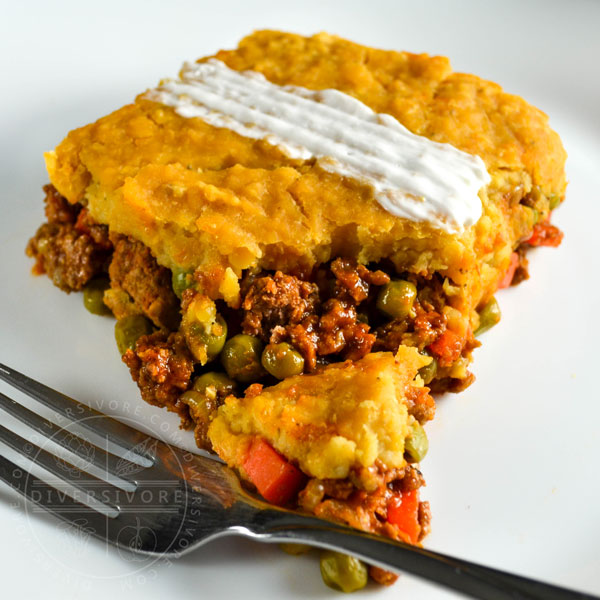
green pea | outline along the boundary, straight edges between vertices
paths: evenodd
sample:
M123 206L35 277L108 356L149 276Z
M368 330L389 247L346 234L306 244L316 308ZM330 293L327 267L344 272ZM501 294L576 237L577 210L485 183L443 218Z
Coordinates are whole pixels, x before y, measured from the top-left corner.
M235 382L223 373L215 372L206 372L194 379L192 389L194 391L207 395L207 388L214 389L216 396L225 397L234 393L236 388Z
M561 198L558 194L552 193L548 196L549 205L549 209L552 210L556 209L561 203Z
M267 372L279 379L284 379L288 377L302 373L304 369L304 357L288 343L283 342L278 344L271 344L267 345L262 354L261 363Z
M183 402L189 406L195 414L200 414L205 413L207 414L213 410L214 401L207 400L207 397L201 392L196 391L192 389L183 393L179 396L179 400Z
M405 453L409 462L422 462L428 451L428 439L424 429L416 420L411 425L411 432L409 436L405 441Z
M136 342L141 336L150 334L153 330L152 324L145 316L137 314L125 317L117 321L115 325L115 337L120 354L123 355L129 349L135 349Z
M423 367L419 370L419 374L423 380L425 384L429 384L435 377L437 373L438 365L437 361L433 356L432 361L427 365Z
M185 270L174 268L172 271L172 286L173 290L177 297L181 299L184 290L194 286L195 283L192 271Z
M84 306L90 313L98 315L106 315L111 314L110 309L103 303L104 291L110 287L109 279L104 278L101 278L90 281L83 290L83 300Z
M264 370L261 364L261 357L263 346L261 341L254 336L242 334L238 334L227 341L221 353L221 362L229 377L238 381L245 383L250 383L256 381L264 375Z
M493 296L479 313L480 321L478 328L475 330L474 335L477 336L483 333L491 328L499 322L501 318L501 313L500 308L495 298Z
M185 320L182 325L182 329L188 346L194 357L204 363L213 359L217 356L224 346L227 335L227 324L221 315L217 315L214 323L210 324L206 324L196 321L191 321Z
M208 430L211 422L218 408L218 404L216 394L212 397L204 393L193 390L189 390L180 395L179 400L189 406L190 414L195 424L194 433L197 444L200 448L211 450L212 446L208 436Z
M280 543L279 546L282 550L288 554L295 556L305 554L311 550L311 546L305 544L291 543Z
M324 551L321 556L320 563L320 567L321 573L324 583L333 589L347 593L356 591L365 587L368 579L368 574L366 565L357 558L336 552L332 551Z
M376 304L378 309L385 314L395 319L407 317L412 311L415 300L417 296L417 290L415 285L405 280L399 280L397 281L391 281L383 286L378 295Z

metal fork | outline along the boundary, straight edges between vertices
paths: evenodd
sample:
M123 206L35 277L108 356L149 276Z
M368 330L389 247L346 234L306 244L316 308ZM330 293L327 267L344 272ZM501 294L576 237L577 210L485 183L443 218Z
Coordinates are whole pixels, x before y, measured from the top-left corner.
M35 503L87 532L120 547L147 554L182 555L216 538L228 535L238 535L264 542L296 542L340 551L357 556L370 564L397 572L408 572L475 598L490 600L540 599L545 600L599 599L591 595L569 590L359 531L341 525L270 505L244 490L235 474L220 462L175 448L88 407L0 363L0 378L54 411L68 426L59 427L0 392L0 407L35 431L78 457L72 462L26 440L0 425L0 441L69 485L71 492L68 497L57 483L49 483L20 468L0 454L0 478ZM66 427L77 425L77 434ZM85 433L91 434L94 444Z

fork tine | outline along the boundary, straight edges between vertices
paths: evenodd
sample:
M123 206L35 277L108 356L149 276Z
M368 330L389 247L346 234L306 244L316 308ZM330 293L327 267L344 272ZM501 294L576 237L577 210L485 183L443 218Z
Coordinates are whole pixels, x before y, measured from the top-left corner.
M76 400L42 384L5 365L0 362L0 379L4 381L70 420L76 422L91 432L104 437L124 449L152 462L155 458L146 448L145 442L148 436L81 403Z
M66 461L35 445L0 424L0 440L17 452L74 487L84 492L90 497L112 508L112 513L117 516L119 507L117 496L118 490L110 484L85 472Z
M139 467L124 458L120 458L65 429L59 427L0 392L0 407L7 412L35 431L102 470L121 479L124 487L132 489L136 488L133 483L127 480L126 474L134 473L139 471Z
M0 454L0 478L31 501L65 521L73 523L86 531L98 537L103 538L108 524L112 519L83 504L64 495L50 485L30 474L25 474L20 467Z

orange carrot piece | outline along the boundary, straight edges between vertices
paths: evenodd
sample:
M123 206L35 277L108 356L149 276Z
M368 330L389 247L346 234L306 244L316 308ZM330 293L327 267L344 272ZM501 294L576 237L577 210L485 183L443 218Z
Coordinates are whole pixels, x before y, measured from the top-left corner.
M540 222L534 226L532 234L529 239L525 240L528 245L535 246L545 246L556 247L560 245L564 236L563 232L553 225L548 222Z
M275 504L285 504L298 492L303 483L305 478L302 472L278 453L262 438L254 438L243 466L250 479L262 496L268 501Z
M410 543L417 544L421 529L418 518L419 502L419 497L418 490L413 490L395 497L389 502L387 517L388 522L395 525L407 536Z

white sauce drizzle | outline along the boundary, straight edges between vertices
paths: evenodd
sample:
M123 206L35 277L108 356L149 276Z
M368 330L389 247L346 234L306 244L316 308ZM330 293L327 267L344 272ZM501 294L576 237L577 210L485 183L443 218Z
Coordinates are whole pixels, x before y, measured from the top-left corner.
M482 207L478 191L491 180L481 157L466 153L449 144L433 142L425 137L413 134L390 115L376 113L360 101L340 91L331 89L316 91L291 85L281 86L271 83L259 72L236 72L215 58L203 63L185 63L179 80L168 80L157 88L146 93L145 98L173 107L178 114L187 118L198 118L215 127L227 128L245 137L265 140L293 159L316 159L323 169L370 185L379 204L392 215L419 222L428 222L434 227L453 233L473 225L481 217Z

